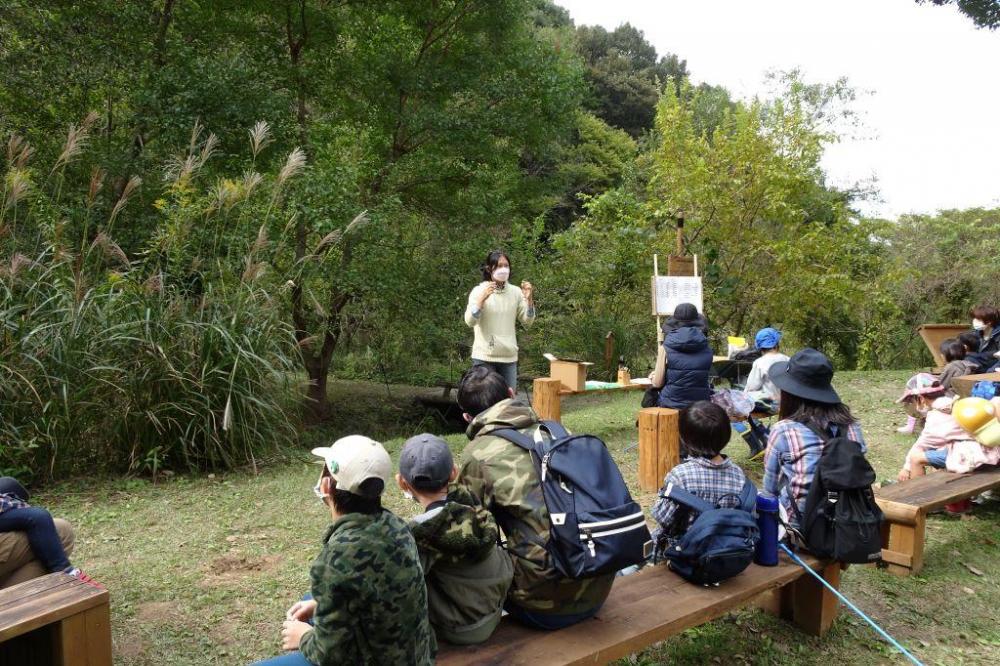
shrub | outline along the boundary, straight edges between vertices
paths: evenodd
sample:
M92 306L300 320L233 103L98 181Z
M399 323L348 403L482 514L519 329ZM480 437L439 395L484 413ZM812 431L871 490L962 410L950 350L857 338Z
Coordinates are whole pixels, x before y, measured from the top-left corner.
M155 278L138 283L131 277L113 272L100 284L89 284L69 259L59 259L50 252L33 262L18 254L0 277L0 402L4 406L0 427L0 472L50 478L73 471L137 471L154 473L163 468L212 469L249 463L294 441L296 432L286 408L297 348L289 328L281 321L268 295L248 284L216 282L196 299L164 287Z

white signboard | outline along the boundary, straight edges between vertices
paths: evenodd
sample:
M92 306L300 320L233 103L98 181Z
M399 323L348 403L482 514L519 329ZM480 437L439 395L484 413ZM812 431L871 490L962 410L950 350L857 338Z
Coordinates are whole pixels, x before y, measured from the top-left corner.
M693 303L697 308L699 313L704 313L702 283L701 277L690 277L658 276L653 279L653 315L668 316L672 315L676 306L681 303Z

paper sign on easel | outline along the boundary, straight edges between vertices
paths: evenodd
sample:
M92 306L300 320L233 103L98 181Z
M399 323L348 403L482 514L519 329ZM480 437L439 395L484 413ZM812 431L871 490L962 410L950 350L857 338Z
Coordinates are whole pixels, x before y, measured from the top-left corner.
M683 303L690 303L695 305L700 313L704 312L702 281L701 277L656 276L653 280L653 314L659 316L668 316L672 315L677 305Z

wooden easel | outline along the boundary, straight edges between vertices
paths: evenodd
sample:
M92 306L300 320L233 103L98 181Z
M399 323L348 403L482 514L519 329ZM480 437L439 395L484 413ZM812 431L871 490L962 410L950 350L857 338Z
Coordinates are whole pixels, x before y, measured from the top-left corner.
M684 217L678 217L676 221L677 226L676 237L676 254L668 256L667 276L682 277L698 277L698 255L684 256L684 244L683 237ZM658 267L658 254L653 254L653 266L654 274L652 284L652 292L658 344L662 344L664 338L661 325L662 315L656 311L656 281L659 276Z
M679 413L676 409L662 408L649 408L640 410L638 419L639 429L639 457L638 474L640 487L645 491L652 492L657 490L668 472L680 462ZM677 223L676 254L668 257L667 275L679 277L698 277L698 255L684 256L683 230L684 220L679 216ZM654 314L656 318L656 323L658 346L662 345L664 337L661 325L662 316L656 309L656 284L658 276L658 255L654 254L653 258L654 270L652 293Z

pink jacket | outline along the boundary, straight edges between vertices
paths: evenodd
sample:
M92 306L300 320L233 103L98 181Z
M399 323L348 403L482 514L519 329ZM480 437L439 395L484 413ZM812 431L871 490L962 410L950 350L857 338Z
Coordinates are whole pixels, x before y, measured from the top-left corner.
M977 442L972 435L962 428L952 416L951 409L955 399L950 397L939 397L932 404L932 409L928 412L924 429L916 442L911 448L906 457L905 467L910 470L912 458L915 454L938 448L948 448L946 467L948 471L959 473L969 472L982 465L1000 465L1000 447L984 447ZM1000 408L1000 399L995 399L994 405Z

